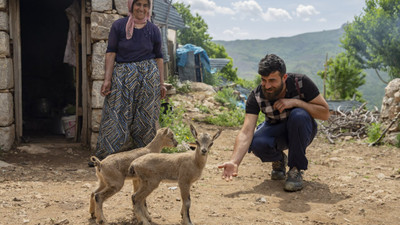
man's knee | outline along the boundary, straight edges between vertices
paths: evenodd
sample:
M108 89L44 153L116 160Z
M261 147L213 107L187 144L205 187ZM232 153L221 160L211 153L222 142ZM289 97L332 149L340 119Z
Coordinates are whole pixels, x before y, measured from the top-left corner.
M288 125L291 126L299 126L301 127L305 125L303 124L312 124L312 118L310 114L305 110L301 108L296 108L292 110L288 119Z

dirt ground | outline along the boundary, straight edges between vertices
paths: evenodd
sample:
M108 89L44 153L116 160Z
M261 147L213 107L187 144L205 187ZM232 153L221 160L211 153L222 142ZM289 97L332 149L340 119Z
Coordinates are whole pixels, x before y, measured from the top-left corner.
M304 190L292 193L283 191L283 181L270 181L271 163L262 163L252 154L247 155L239 169L239 176L232 182L228 183L221 179L221 171L216 166L228 159L231 154L234 141L239 129L226 128L213 146L201 179L194 184L191 190L192 205L190 210L192 221L196 224L225 225L242 224L373 224L400 224L400 149L386 146L368 147L363 141L348 141L331 145L322 137L317 137L308 149L309 169L304 174ZM0 158L0 225L29 224L95 224L88 213L90 193L98 186L94 168L87 167L90 152L76 144L66 143L27 143L15 150L2 154ZM148 205L154 225L173 225L181 223L180 214L181 201L177 185L173 183L163 183L149 196ZM104 213L110 224L136 224L132 210L131 195L132 185L128 180L122 190L104 204ZM217 127L209 125L194 123L200 132L216 133Z
M283 190L284 181L274 181L270 180L271 163L263 163L252 154L247 154L239 168L239 176L229 183L221 179L222 171L216 167L230 158L239 128L224 128L222 134L214 143L201 178L191 187L191 219L194 224L215 225L251 225L262 224L287 225L306 224L315 225L330 224L391 225L400 224L400 148L386 146L370 147L362 140L349 140L330 145L324 137L318 136L308 148L309 169L304 173L304 189L298 192L290 193ZM96 224L90 219L89 208L89 196L98 187L94 169L86 165L92 152L78 144L42 138L42 141L26 143L11 151L0 154L0 225L30 224L35 225ZM162 183L149 197L147 201L154 225L173 225L180 224L180 210L182 202L176 183ZM177 95L174 101L177 107L181 104L187 111L183 118L193 123L199 132L215 133L219 127L202 123L193 122L192 118L204 116L195 106L200 105L216 109L220 106L213 101L211 87L201 87L209 90L200 89L194 95ZM104 203L104 213L109 223L115 225L127 225L138 224L133 215L131 199L132 185L128 179L123 189ZM192 83L192 91L197 90Z

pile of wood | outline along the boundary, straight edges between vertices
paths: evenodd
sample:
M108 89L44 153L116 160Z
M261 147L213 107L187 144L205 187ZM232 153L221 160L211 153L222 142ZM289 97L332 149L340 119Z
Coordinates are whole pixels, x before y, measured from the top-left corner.
M319 121L319 131L323 133L326 136L330 143L334 144L336 142L333 140L343 137L349 137L361 139L367 137L367 127L373 123L377 123L380 115L379 111L376 107L374 111L369 111L364 108L367 103L363 103L360 107L347 112L342 112L339 106L338 110L331 115L328 121Z

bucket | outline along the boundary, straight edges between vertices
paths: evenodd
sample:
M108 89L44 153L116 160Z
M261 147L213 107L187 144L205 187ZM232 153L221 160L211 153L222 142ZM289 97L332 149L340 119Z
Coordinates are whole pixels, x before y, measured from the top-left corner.
M66 138L74 138L75 136L75 125L76 127L75 115L70 115L72 116L62 117L61 120L62 120L65 133Z

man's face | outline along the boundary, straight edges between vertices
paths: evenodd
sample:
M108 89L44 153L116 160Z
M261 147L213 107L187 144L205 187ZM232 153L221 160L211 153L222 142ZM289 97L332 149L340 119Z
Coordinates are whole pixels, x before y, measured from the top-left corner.
M279 71L276 71L271 73L267 76L261 76L261 84L263 93L265 98L269 100L275 100L279 98L282 93L284 88L285 88L285 82L287 77L286 73L282 78Z

